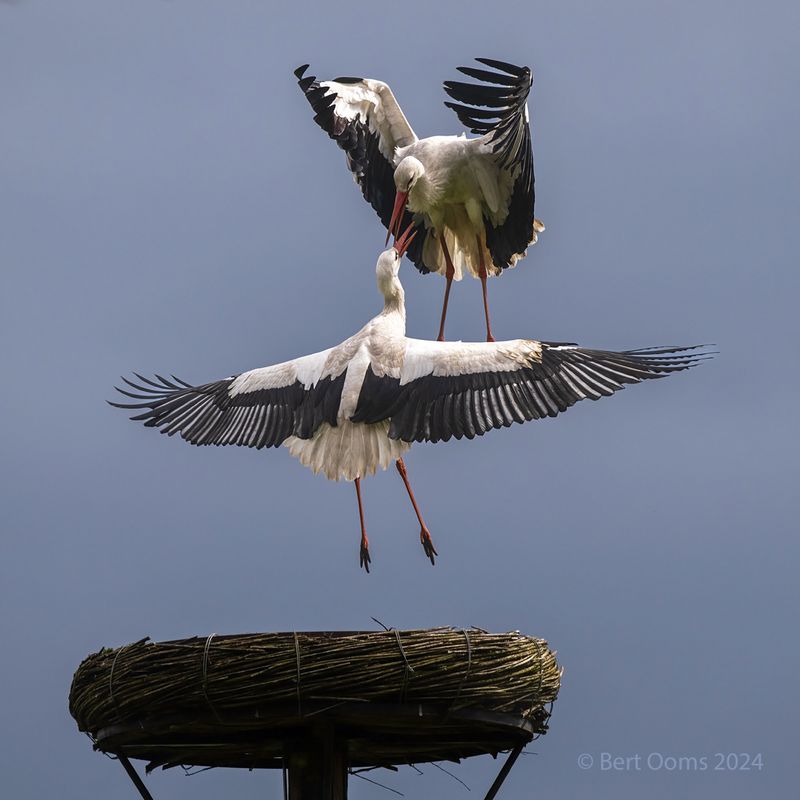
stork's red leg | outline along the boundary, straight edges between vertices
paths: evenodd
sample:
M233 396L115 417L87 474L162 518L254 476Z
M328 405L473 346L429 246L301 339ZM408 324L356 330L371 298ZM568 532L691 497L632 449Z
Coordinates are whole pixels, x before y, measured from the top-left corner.
M355 478L355 485L358 503L359 515L361 530L360 559L360 564L369 574L369 565L371 562L368 539L366 533L364 519L363 507L360 488L360 478Z
M481 241L480 236L478 236L477 241L479 257L479 275L482 285L483 300L486 324L487 336L487 342L494 342L495 340L492 334L488 307L487 286L487 279L488 275L485 263L483 247Z
M421 527L420 535L420 539L426 555L430 560L433 565L435 565L435 556L438 554L433 544L430 532L425 524L418 506L408 479L406 467L402 458L396 461L397 469L404 483Z
M444 341L444 330L450 291L454 273L454 268L446 243L443 232L441 232L439 237L446 264L446 285L443 303L439 333L436 341Z

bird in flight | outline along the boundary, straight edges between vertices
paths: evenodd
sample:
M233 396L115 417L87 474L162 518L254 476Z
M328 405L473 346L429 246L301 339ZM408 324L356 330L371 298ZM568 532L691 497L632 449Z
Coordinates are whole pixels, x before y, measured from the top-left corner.
M420 525L420 541L432 565L438 555L410 485L403 455L414 442L438 442L479 436L493 429L560 414L580 400L607 397L629 384L662 377L692 367L710 355L695 347L660 347L616 352L528 339L472 343L431 341L407 338L404 292L398 276L401 260L417 234L407 229L394 245L381 253L376 264L377 283L384 300L383 309L353 336L327 350L196 386L173 377L149 379L135 373L137 381L123 378L128 388L116 390L135 401L110 404L138 412L131 418L195 445L236 445L257 448L284 446L305 466L329 479L355 482L361 532L360 563L369 573L371 559L363 509L361 479L394 462L403 480Z
M520 260L545 227L534 215L534 167L527 99L532 85L531 69L491 59L479 58L484 68L460 67L462 73L480 82L445 81L444 89L455 102L445 103L477 138L466 138L465 134L417 138L387 83L369 78L339 78L329 81L306 75L308 64L295 70L299 85L315 112L315 121L346 152L347 164L367 201L372 205L390 235L396 235L414 219L424 231L407 253L421 273L436 272L447 278L437 340L443 341L451 284L466 272L481 280L487 341L493 341L487 294L487 277L497 276Z

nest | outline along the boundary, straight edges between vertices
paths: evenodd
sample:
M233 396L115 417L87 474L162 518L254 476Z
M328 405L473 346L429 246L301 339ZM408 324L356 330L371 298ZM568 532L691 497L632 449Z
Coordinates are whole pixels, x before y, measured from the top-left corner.
M75 674L70 693L70 711L80 729L93 737L96 749L149 760L149 767L182 765L278 767L287 754L322 724L332 725L347 740L351 765L383 765L451 759L507 749L546 731L550 704L557 698L561 670L545 641L516 633L492 634L476 629L444 629L366 632L272 633L217 636L154 643L146 639L117 649L104 649L84 660Z

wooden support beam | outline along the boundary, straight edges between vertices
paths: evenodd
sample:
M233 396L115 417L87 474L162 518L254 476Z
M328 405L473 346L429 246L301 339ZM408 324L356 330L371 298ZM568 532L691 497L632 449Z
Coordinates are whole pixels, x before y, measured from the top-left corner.
M506 778L511 769L524 748L524 743L519 743L510 753L504 764L486 795L484 800L493 800Z
M134 784L143 799L144 800L153 800L152 796L133 766L125 755L118 754L117 758Z
M346 800L348 774L347 741L337 737L333 727L329 725L320 725L314 729L313 735L307 744L291 753L288 758L288 800Z

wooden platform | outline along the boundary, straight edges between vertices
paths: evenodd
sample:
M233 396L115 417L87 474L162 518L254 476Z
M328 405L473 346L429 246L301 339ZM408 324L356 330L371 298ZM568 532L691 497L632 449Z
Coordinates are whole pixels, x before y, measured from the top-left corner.
M318 704L307 706L302 717L295 708L256 710L242 716L221 720L205 717L143 719L101 728L94 735L96 749L112 754L123 753L132 758L146 760L150 767L183 765L252 768L282 768L286 757L309 741L333 736L347 744L347 760L350 767L381 766L459 759L487 753L495 755L546 731L549 712L544 710L531 717L474 709L448 710L446 706L415 704L344 703L340 705Z

